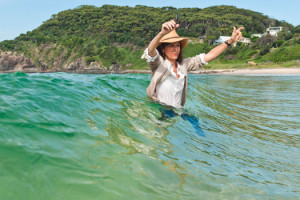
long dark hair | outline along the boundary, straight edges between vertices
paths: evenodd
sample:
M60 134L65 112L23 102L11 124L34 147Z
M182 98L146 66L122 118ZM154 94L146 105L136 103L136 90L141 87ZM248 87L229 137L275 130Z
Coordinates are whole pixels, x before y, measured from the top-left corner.
M160 56L162 56L165 61L166 57L164 53L163 54L163 49L170 43L162 43L157 47L158 53L159 51ZM181 43L180 44L180 52L176 61L180 64L182 63L183 59L183 49Z

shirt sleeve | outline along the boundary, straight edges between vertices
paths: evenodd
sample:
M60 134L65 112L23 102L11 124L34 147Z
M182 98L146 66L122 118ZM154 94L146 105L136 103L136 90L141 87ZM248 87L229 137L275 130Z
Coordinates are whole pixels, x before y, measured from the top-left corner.
M205 65L209 64L207 63L209 62L205 62L204 55L205 57L205 53L201 53L203 54L199 54L200 59L202 64Z
M198 68L203 68L204 64L205 65L209 63L205 62L204 55L205 57L205 53L201 53L203 54L199 54L193 57L190 57L186 58L183 60L184 64L185 65L188 72L191 71L195 71L200 69Z
M153 62L158 58L159 54L160 53L156 50L158 49L155 49L156 53L157 54L153 57L150 56L148 52L148 48L146 48L144 52L144 53L141 58L144 59L146 59L148 63Z

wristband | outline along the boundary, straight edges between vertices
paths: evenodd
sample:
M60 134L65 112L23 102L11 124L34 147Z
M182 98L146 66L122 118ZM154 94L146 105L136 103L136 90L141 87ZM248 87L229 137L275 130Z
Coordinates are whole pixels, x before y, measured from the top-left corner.
M228 43L228 40L227 41L226 39L225 44L229 47L232 45Z

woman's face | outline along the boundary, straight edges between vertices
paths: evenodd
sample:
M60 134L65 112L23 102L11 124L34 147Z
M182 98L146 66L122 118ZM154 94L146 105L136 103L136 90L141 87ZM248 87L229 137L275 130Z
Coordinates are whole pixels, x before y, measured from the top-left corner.
M175 43L170 43L165 46L163 50L162 50L168 60L172 61L176 61L180 53L180 42L173 42Z

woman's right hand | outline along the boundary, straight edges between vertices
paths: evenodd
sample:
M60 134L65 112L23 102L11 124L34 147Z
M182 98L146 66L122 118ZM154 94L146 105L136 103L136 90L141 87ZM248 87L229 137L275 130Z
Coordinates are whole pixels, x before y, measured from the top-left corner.
M162 24L162 27L160 33L154 38L153 39L148 46L148 54L152 57L154 57L156 54L156 49L157 45L162 37L170 32L175 29L179 27L179 24L175 24L177 23L173 20L166 22Z
M177 23L173 20L166 22L163 24L162 23L161 33L164 35L168 34L170 32L179 27L179 24L175 24Z

